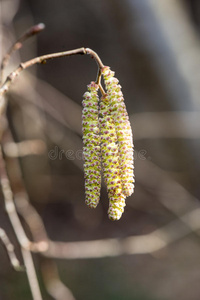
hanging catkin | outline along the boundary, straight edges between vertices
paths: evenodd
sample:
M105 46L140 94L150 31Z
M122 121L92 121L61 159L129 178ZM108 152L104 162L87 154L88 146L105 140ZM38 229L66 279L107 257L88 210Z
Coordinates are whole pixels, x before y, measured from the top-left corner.
M133 156L133 141L132 132L124 100L123 95L121 91L121 87L118 83L118 79L114 77L114 72L108 67L104 67L102 71L103 76L105 84L106 90L107 96L108 94L110 112L113 119L116 132L117 136L118 144L120 171L122 183L122 188L124 196L129 196L133 193L134 189Z
M88 91L84 94L82 103L83 107L82 114L82 120L83 142L84 145L83 150L83 154L85 162L84 165L85 189L85 200L86 204L93 208L97 206L100 197L101 179L101 168L100 145L99 127L98 114L98 103L99 99L97 94L98 90L98 86L93 81L88 86Z

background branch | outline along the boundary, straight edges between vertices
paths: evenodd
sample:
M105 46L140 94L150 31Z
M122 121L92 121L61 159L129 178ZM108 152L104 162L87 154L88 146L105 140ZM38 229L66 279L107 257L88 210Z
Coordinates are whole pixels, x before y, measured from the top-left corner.
M23 46L23 42L24 42L29 38L37 34L43 30L44 30L45 26L43 23L38 23L40 24L35 25L30 28L19 38L17 40L10 48L7 52L3 58L1 63L0 80L0 86L3 79L3 74L4 70L7 65L9 61L9 60L14 52L18 50Z
M12 266L16 271L23 271L24 269L20 264L20 263L15 254L14 246L13 245L10 241L5 231L1 228L0 229L0 238L2 242L5 247L6 250Z

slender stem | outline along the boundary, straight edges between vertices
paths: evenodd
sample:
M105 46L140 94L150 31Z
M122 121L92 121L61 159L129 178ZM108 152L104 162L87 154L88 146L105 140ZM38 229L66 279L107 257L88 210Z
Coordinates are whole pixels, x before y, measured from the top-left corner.
M11 189L10 182L8 176L4 159L3 158L2 149L0 146L0 182L5 203L5 207L11 223L16 235L19 242L22 248L27 249L33 251L39 252L47 250L48 245L43 242L33 243L28 239L22 225L16 210L15 204L13 198L13 193Z
M13 244L10 241L5 231L1 228L0 229L0 239L4 245L5 247L12 266L16 271L24 271L24 267L20 265L20 263L16 256Z
M3 195L4 197L6 210L10 219L11 223L16 235L19 242L21 246L21 250L25 266L28 279L32 294L34 300L42 300L42 298L36 274L35 269L30 251L31 249L32 244L28 239L21 224L20 220L17 214L13 198L13 194L11 189L9 180L4 160L3 158L1 146L0 148L0 172L1 178L0 178Z
M5 82L2 86L0 90L0 96L2 96L7 92L10 85L17 76L19 76L20 72L34 65L35 64L39 64L46 63L46 61L51 59L80 54L88 54L95 58L95 60L101 70L104 66L101 60L97 54L97 53L92 50L91 49L82 47L82 48L75 49L67 51L49 54L40 56L20 64L17 69L10 74L7 78Z
M42 265L42 270L43 280L47 291L52 298L56 300L75 300L75 299L71 291L61 280L59 275L58 270L56 263L52 260L46 259Z
M86 54L86 51L84 47L80 48L79 48L62 52L55 53L43 55L32 59L26 62L20 64L19 68L16 71L19 69L20 71L28 68L35 64L39 63L41 64L46 63L46 61L51 59L58 58L62 57L75 55L80 54Z
M101 70L102 69L98 68L97 79L96 80L96 84L98 84L98 86L101 82Z
M98 68L97 79L96 78L96 83L99 87L101 94L104 95L106 94L101 84L101 74L102 76L101 70L102 69Z
M82 48L75 49L67 51L49 54L40 56L32 59L20 64L16 70L11 73L10 74L7 78L3 85L1 86L0 91L0 97L2 97L1 101L0 102L0 117L5 111L7 102L5 98L3 97L6 92L8 91L11 84L20 73L24 70L36 64L41 64L46 63L46 61L51 59L81 54L81 55L85 54L89 54L92 58L94 58L99 68L100 72L104 66L100 58L97 53L92 50L91 49L82 47Z
M43 23L39 23L39 24L33 26L26 31L22 36L18 38L16 42L12 45L4 56L2 60L1 66L0 77L0 84L1 84L3 77L3 73L5 68L8 63L11 56L14 52L18 50L23 46L23 42L27 40L28 38L32 37L32 36L37 34L43 30L44 30L45 26Z
M97 53L91 49L89 48L85 48L86 54L88 54L93 58L94 58L96 62L100 69L101 69L105 66L104 65L101 60Z
M102 95L105 96L106 94L106 93L103 88L100 82L99 84L99 88Z
M33 261L32 255L30 251L23 248L21 248L23 258L26 269L27 276L33 299L34 300L42 300L42 297L36 273L35 268Z

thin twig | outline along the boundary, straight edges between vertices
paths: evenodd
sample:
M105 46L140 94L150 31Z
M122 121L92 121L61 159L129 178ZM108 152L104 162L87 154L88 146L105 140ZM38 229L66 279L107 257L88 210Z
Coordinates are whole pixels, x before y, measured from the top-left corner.
M100 58L96 52L89 48L84 48L86 53L84 54L88 54L93 58L94 58L97 64L101 71L102 68L104 68L104 64L102 62Z
M20 265L20 263L16 256L13 245L10 241L5 231L1 228L0 229L0 239L4 245L5 247L12 266L16 271L24 271L24 267Z
M35 25L30 28L19 38L18 39L9 49L5 55L2 60L1 66L0 77L0 84L1 84L3 77L3 73L7 64L8 64L10 58L14 52L18 50L23 46L23 42L27 40L29 38L37 34L43 30L44 30L45 26L43 23L38 23L40 24Z
M27 238L16 211L15 206L13 199L13 194L11 189L9 180L7 175L7 171L5 165L4 158L3 160L2 150L0 146L0 164L1 184L2 190L4 197L6 210L7 212L13 228L20 244L24 262L26 269L27 274L29 283L33 297L34 300L42 300L42 299L38 282L34 267L30 250L33 246L33 248L37 247L37 244L34 244L30 242Z
M33 299L34 300L42 300L42 296L41 294L39 285L36 272L35 269L31 252L30 251L23 248L21 248L21 250L25 266L29 284L31 291Z
M102 95L105 96L106 94L106 93L103 88L100 82L99 84L99 88Z
M16 192L14 188L15 201L16 205L19 212L25 220L29 227L33 237L36 242L40 242L48 243L49 241L43 222L41 218L35 209L30 203L29 200L28 195L25 189L22 178L21 169L17 158L11 158L12 162L17 182L18 189L21 191ZM43 272L44 283L49 294L57 300L75 300L75 299L71 291L62 282L59 277L56 265L48 259L48 265L42 270ZM26 267L29 283L34 299L41 299L41 296L38 283L37 278L32 259L31 253L25 249L22 249L22 253ZM6 132L6 140L13 144L13 138L12 134L8 128Z
M32 294L34 300L42 300L42 298L34 266L32 259L31 253L30 252L31 248L36 249L40 251L40 244L34 244L28 240L16 211L16 210L13 198L13 194L10 186L10 182L8 177L4 159L3 160L2 150L0 146L0 174L1 178L0 178L3 195L4 197L6 210L17 238L21 246L21 250L25 266L28 279Z
M96 83L99 87L100 91L103 96L106 94L101 84L101 77L102 75L101 68L98 68L97 79L96 78Z
M102 73L101 75L101 70L99 67L97 75L96 84L98 84L98 86L101 82L101 77Z
M193 232L198 232L200 228L200 208L196 208L168 224L146 235L134 236L130 236L120 240L116 238L90 241L72 242L55 242L48 239L48 250L41 253L43 255L50 258L63 259L76 259L95 258L110 257L124 255L151 254L168 246L172 243L180 239ZM23 217L28 225L27 215L23 213ZM41 230L44 231L44 235L47 235L45 228L42 225ZM32 212L34 212L34 207L31 207ZM34 230L31 226L30 231ZM26 203L30 206L32 204Z
M46 289L51 296L53 298L56 300L75 300L75 299L71 291L61 280L59 276L57 265L51 260L47 259L42 265L42 272L44 283L46 287Z
M13 198L13 194L11 189L10 182L8 177L4 159L3 158L2 149L0 146L0 181L3 194L5 203L5 207L14 230L18 240L22 248L29 250L41 252L42 250L45 251L47 247L47 245L43 243L33 243L28 239L20 221L18 214L17 214Z
M34 140L27 140L16 143L14 141L5 143L3 146L4 153L9 157L22 157L30 155L39 155L43 154L46 149L46 147L45 143L41 140L37 139L32 139Z
M11 73L10 74L7 78L3 85L1 86L0 91L0 97L2 97L2 99L0 103L0 117L5 111L6 106L7 102L6 100L3 96L8 91L11 84L20 73L24 70L36 64L41 64L46 63L46 61L51 59L81 54L87 54L91 55L92 58L93 56L99 68L101 70L104 66L100 58L97 54L97 53L92 50L91 49L82 47L82 48L75 49L67 51L49 54L34 58L30 60L20 64L16 70Z
M8 163L11 164L12 168L12 173L10 175L10 180L12 184L12 174L13 172L14 174L13 182L15 179L15 185L13 185L13 191L15 202L16 208L18 212L24 219L29 227L33 237L34 241L34 242L46 245L48 238L43 222L41 218L37 212L30 203L28 194L24 185L22 173L19 161L15 156L13 156L9 158ZM14 139L13 138L12 133L8 127L4 135L4 139L5 139L7 144L10 143L10 144L14 143ZM3 149L5 149L5 144L4 142ZM6 151L4 155L7 155Z

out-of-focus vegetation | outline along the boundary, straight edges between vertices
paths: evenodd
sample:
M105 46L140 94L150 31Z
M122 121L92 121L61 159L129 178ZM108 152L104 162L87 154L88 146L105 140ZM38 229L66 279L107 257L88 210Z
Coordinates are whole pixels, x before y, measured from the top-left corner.
M97 251L97 258L65 259L66 251L61 258L54 259L63 283L72 291L76 300L88 299L125 300L198 300L200 293L200 202L200 161L199 157L200 141L200 45L199 37L200 11L200 1L161 0L98 0L59 0L1 0L0 6L1 46L0 55L1 57L21 33L34 24L41 22L46 24L45 31L26 42L21 50L14 54L5 72L6 76L21 62L39 55L78 48L83 46L91 48L97 52L105 65L109 65L116 73L122 87L134 134L136 187L135 194L128 199L125 213L120 221L114 222L107 219L108 198L103 187L101 201L96 210L90 210L84 203L84 190L83 163L80 154L82 148L81 131L81 106L82 96L91 80L95 80L97 68L94 62L87 56L69 57L51 61L46 64L36 66L24 72L14 83L8 95L8 119L15 141L34 140L35 148L19 158L24 181L32 204L41 217L51 240L65 242L117 239L120 250L117 256L115 252L115 247L105 244L107 257ZM0 247L1 260L0 281L0 300L31 299L28 283L24 273L16 273L11 267L4 248ZM51 262L41 255L33 255L44 299L54 299L45 292L45 284L51 282ZM17 255L21 259L19 247L4 209L3 198L1 195L0 226L4 228L15 246ZM13 148L8 145L4 150L7 156L8 168L14 190L19 189L12 158ZM66 299L67 288L58 284L55 289L62 290L64 295L55 299ZM92 252L91 248L82 249L80 244L80 256ZM23 223L28 235L32 238L31 232L27 225Z

